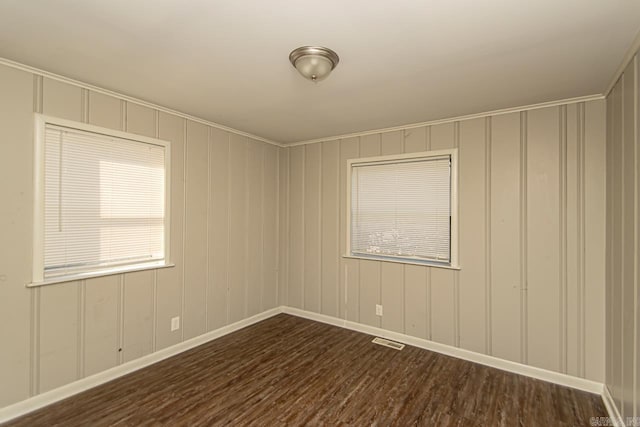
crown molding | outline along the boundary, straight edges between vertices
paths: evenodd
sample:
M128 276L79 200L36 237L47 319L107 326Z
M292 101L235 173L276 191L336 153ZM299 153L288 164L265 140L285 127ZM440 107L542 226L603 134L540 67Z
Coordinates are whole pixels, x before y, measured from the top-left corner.
M4 58L0 57L0 65L4 65L16 69L24 71L78 87L120 99L128 102L160 111L224 131L229 132L279 147L284 147L285 145L278 142L213 122L156 104L139 99L83 82L20 63Z
M621 76L626 68L633 59L636 54L640 48L640 30L636 36L627 50L625 55L622 61L618 67L609 84L606 89L603 93L606 98L608 96L618 80Z
M594 94L585 96L570 98L527 105L465 115L416 123L352 133L325 137L286 144L283 146L291 147L354 137L358 137L375 134L402 130L406 130L420 127L468 120L490 116L502 115L517 112L527 111L556 106L604 99L606 97L602 94Z
M213 122L159 105L83 82L0 57L0 64L58 81L123 100L135 104L157 110L228 132L230 132L272 145L284 148L335 140L401 130L406 130L421 127L499 115L556 106L604 99L606 95L596 94L507 108L447 118L364 131L330 136L290 143L282 143ZM620 67L622 71L634 56L630 54L630 58L625 60L625 65ZM640 32L633 45L640 45Z

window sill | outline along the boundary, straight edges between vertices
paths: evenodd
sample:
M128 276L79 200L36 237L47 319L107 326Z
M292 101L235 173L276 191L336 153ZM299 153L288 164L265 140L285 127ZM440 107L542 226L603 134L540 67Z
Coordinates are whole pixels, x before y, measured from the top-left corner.
M396 259L377 257L373 256L369 257L360 255L355 255L345 254L341 257L352 259L358 259L372 261L386 262L403 264L423 266L424 267L429 267L446 269L453 270L461 271L461 266L457 265L447 265L429 262L427 261L424 262L407 260Z
M115 267L94 271L63 276L48 278L42 281L34 282L27 284L26 287L35 287L44 286L87 279L113 275L126 273L175 267L173 263L158 262L156 263L148 263Z

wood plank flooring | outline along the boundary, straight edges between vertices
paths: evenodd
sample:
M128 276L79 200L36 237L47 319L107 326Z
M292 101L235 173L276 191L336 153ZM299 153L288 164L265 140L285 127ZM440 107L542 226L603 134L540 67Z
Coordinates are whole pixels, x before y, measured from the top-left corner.
M600 396L521 376L409 346L399 351L371 343L371 336L316 322L281 314L149 367L72 397L10 422L9 426L141 426L156 425L187 426L239 425L274 426L324 425L535 426L588 426L590 417L608 416Z

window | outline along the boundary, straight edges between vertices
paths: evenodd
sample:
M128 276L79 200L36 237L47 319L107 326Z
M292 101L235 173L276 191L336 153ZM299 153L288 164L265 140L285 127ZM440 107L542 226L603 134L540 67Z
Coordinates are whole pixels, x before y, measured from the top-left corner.
M408 154L356 159L348 161L348 217L347 256L454 268L458 268L457 253L457 149Z
M33 285L53 283L127 271L167 266L169 258L169 201L170 151L168 142L100 128L80 123L36 115L36 176L34 228L34 260Z

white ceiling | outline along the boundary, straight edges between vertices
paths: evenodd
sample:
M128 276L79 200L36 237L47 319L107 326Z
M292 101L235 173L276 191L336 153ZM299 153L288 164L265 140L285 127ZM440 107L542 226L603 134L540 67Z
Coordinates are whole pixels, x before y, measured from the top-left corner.
M139 98L279 142L291 142L431 120L604 92L640 27L640 0L409 0L395 2L379 0L325 0L318 2L287 0L252 1L230 0L1 0L0 5L0 56ZM308 44L328 46L340 55L340 64L328 79L315 85L301 78L287 60L293 48Z

